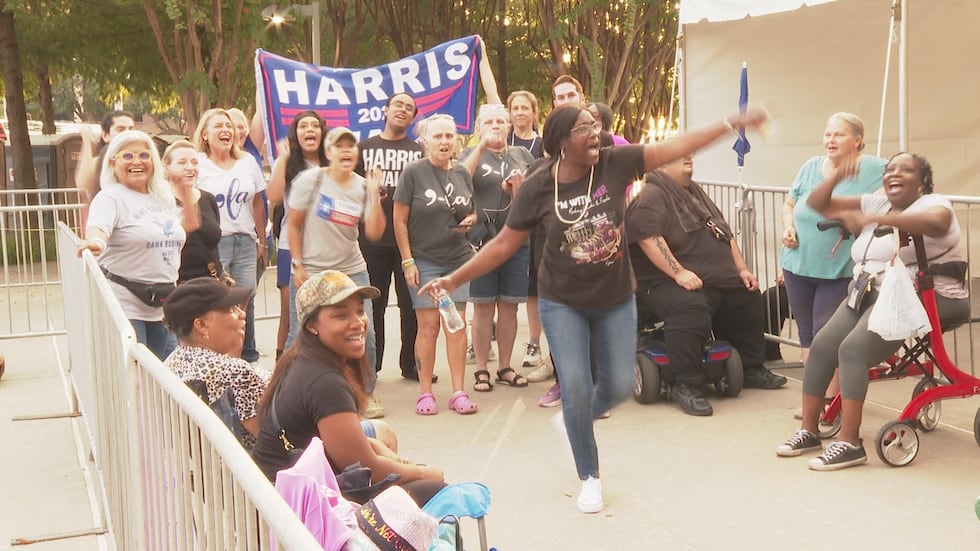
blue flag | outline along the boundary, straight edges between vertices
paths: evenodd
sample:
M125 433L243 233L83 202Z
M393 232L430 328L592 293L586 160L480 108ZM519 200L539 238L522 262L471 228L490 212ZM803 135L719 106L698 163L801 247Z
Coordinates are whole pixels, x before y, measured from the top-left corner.
M289 125L296 114L309 109L321 114L329 128L344 126L350 128L360 140L380 133L384 126L383 108L389 97L397 93L408 93L416 100L418 121L436 112L453 116L459 132L467 134L473 131L481 55L480 36L473 35L447 42L421 53L383 65L359 69L333 68L303 63L269 53L260 49L256 52L255 65L258 96L266 125L266 142L274 156L276 143L286 136Z
M744 166L744 156L751 151L751 146L746 136L744 126L737 129L738 138L733 146L733 150L737 152L737 163L739 167ZM740 78L739 111L742 115L746 112L748 103L748 87L747 66L743 62Z

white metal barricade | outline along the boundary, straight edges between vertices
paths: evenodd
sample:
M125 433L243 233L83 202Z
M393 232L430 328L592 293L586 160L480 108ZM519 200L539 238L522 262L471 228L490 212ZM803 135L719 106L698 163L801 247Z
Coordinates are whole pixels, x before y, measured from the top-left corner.
M86 251L80 260L74 257L78 239L67 226L60 224L58 240L66 289L64 310L69 324L70 375L87 428L103 500L105 523L116 549L221 549L270 550L272 532L280 549L321 549L289 506L283 501L234 436L206 404L163 365L149 350L135 342L135 334L92 255Z

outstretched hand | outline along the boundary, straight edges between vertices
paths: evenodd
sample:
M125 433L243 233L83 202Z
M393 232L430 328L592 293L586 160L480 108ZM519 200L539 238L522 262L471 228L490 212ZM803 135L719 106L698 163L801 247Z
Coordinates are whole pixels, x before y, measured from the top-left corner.
M456 287L457 287L448 276L444 276L432 280L421 286L417 294L420 296L427 293L434 302L437 302L439 297L440 291L444 290L450 294L455 291Z

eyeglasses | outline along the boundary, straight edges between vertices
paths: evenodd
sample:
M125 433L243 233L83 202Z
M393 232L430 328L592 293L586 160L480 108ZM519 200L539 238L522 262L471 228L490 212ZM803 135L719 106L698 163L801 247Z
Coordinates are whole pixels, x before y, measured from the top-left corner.
M132 162L137 158L141 161L148 161L151 159L151 155L150 151L142 151L138 153L126 152L117 154L114 158L119 159L126 162Z
M583 135L588 134L592 132L597 133L601 133L602 129L602 125L600 121L596 121L592 123L584 123L571 128L570 133L574 135Z

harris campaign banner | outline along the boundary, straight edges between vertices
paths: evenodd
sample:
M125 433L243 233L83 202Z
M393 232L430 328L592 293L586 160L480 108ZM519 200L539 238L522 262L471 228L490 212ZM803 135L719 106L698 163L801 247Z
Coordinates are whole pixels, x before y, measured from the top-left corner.
M325 67L299 62L261 50L256 51L255 65L257 88L257 102L262 112L270 158L276 155L274 144L285 138L294 115L306 110L317 111L324 119L328 127L347 126L362 140L381 132L384 125L383 108L389 97L398 93L407 93L415 99L417 111L416 122L434 113L450 114L455 119L458 131L467 134L473 132L482 49L479 36L473 35L444 43L426 51L384 65L357 69Z

